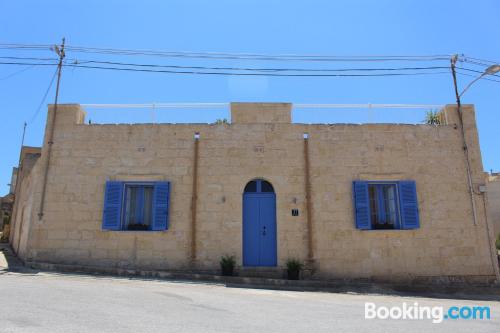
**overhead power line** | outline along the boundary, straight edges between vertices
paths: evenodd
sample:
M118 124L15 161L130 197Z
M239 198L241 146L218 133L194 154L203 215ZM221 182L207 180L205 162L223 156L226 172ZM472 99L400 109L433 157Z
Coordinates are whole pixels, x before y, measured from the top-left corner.
M56 58L49 58L31 57L27 57L9 56L0 56L0 59L19 60L30 60L49 61L56 61L56 63L58 59Z
M77 63L67 63L63 65L67 67L123 71L147 72L160 73L183 74L215 75L258 76L279 76L302 77L350 77L391 76L414 75L437 74L448 73L448 71L435 71L437 69L447 70L449 67L412 67L390 68L351 68L327 69L321 70L324 72L338 72L367 71L390 72L388 73L352 74L340 74L336 73L330 74L310 74L282 73L285 71L292 72L296 71L311 72L317 72L313 69L265 68L240 68L236 67L228 68L219 67L189 66L165 65L116 63L128 67L107 66L106 65L114 62L109 62L91 61L105 66L94 66ZM51 63L15 62L0 62L0 64L12 65L54 66L58 64ZM165 70L160 68L189 69L196 69L194 70ZM243 73L231 71L254 71ZM412 69L415 72L405 72ZM401 73L395 73L395 71L404 71ZM425 72L417 72L420 70L425 70ZM270 71L277 71L280 73L274 73ZM224 69L230 71L219 71ZM266 71L264 74L260 71ZM153 67L151 68L143 68L145 67ZM434 70L434 72L429 71Z
M165 51L143 50L117 49L93 48L77 47L69 46L68 50L75 52L132 56L136 55L178 58L218 59L223 60L254 60L277 61L304 61L327 62L341 61L358 62L387 61L421 61L444 60L449 60L450 55L413 56L357 56L343 56L321 55L307 55L285 54L278 55L260 54L236 53L221 53L199 52L177 52Z
M29 65L36 66L49 66L58 65L55 63L41 63L23 62L0 62L0 65L21 65L25 66Z
M54 45L42 44L0 44L0 49L17 49L36 50L50 50L53 46Z
M45 92L40 103L37 108L35 112L31 118L29 122L30 124L35 120L43 106L49 92L52 86L57 74L58 71L57 68L52 77L48 87Z
M192 66L174 65L149 64L129 63L112 61L86 60L70 59L64 63L67 65L97 64L139 67L164 68L189 69L216 70L252 71L270 71L281 72L286 71L309 72L334 72L357 71L388 71L423 70L448 69L448 66L407 67L388 68L386 67L378 68L338 68L334 69L330 68L277 68L233 67ZM8 57L0 56L0 59L19 60L29 60L52 61L52 65L57 65L57 59L51 58L19 57ZM3 64L9 64L8 62Z
M372 77L395 76L407 76L424 75L445 74L449 73L449 68L442 66L419 67L369 68L339 68L333 69L329 68L325 69L287 68L257 68L235 67L214 67L147 64L127 63L87 60L80 63L65 63L64 67L105 70L125 71L155 73L178 74L211 75L236 76L262 76L285 77ZM0 62L0 65L18 65L34 67L35 66L56 66L56 63L51 63L13 62ZM480 74L484 72L469 68L457 67L458 70ZM186 69L196 69L194 70L164 70L161 68ZM95 66L85 65L85 63L97 63L105 66ZM494 82L499 82L488 77L483 77L482 79ZM368 74L358 73L344 73L347 72L361 72L363 71L372 72ZM115 64L126 67L106 66L108 64ZM324 75L320 72L328 72ZM294 72L301 72L301 74L293 73ZM458 73L465 75L462 71ZM244 73L238 72L239 71L244 71Z
M499 64L500 62L491 60L487 60L473 57L469 57L469 56L464 55L463 54L462 59L467 61L468 60L473 60L482 63L488 63L488 66L494 64Z
M307 54L270 54L248 53L208 52L170 51L165 51L146 49L129 49L88 47L80 46L67 46L67 50L77 53L86 53L112 55L132 56L136 55L141 56L151 56L181 58L220 59L257 60L284 61L330 61L359 62L398 61L447 61L454 55L450 54L414 55L382 55L378 54L372 55L329 55ZM0 44L0 49L11 50L36 51L51 50L55 47L50 44L23 44L15 43L5 44ZM458 59L475 65L488 66L499 62L469 56L461 54Z
M321 55L311 54L307 55L293 54L273 54L237 53L210 52L163 51L155 50L103 48L73 46L67 46L67 50L77 53L85 53L102 54L132 56L134 55L149 56L187 58L218 59L258 60L285 61L358 61L423 61L448 60L452 56L448 54L428 55L371 55L357 56L347 55L343 56L337 55ZM52 48L52 45L42 44L0 44L0 49L40 50L48 50Z
M8 75L4 77L0 78L1 81L8 79L24 72L36 66L34 65L30 65L20 70L16 71L15 72Z
M475 75L471 74L458 71L456 72L459 74L465 76L477 78L477 75ZM500 80L497 80L486 77L482 77L479 79L493 82L500 82Z
M484 71L480 71L472 69L460 67L457 67L455 68L463 70L476 73L480 74L484 74ZM489 74L489 76L500 77L500 75L496 74Z
M356 71L376 71L419 70L448 69L449 67L442 66L420 67L410 67L388 68L342 68L338 69L324 68L320 69L314 68L259 68L237 67L220 67L198 66L165 65L155 64L146 64L128 63L107 61L85 60L76 61L75 65L87 64L87 63L111 65L139 67L164 68L191 69L214 70L223 70L246 71L265 71L278 72L286 71L309 72L333 72Z
M305 74L283 73L266 73L252 72L248 73L232 72L227 72L215 71L217 72L179 70L180 71L170 70L139 68L111 67L109 66L94 66L74 64L67 64L64 66L68 67L109 70L122 71L144 72L159 73L182 74L213 75L236 76L262 76L285 77L361 77L384 76L394 76L417 75L440 74L449 73L449 71L429 72L396 73L384 73L362 74L340 74L336 73L330 74Z

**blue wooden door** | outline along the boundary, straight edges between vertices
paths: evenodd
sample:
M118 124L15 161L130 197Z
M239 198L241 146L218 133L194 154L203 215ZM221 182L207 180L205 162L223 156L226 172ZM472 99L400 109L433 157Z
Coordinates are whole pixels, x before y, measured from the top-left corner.
M254 192L245 192L243 196L243 266L276 266L277 262L276 223L276 200L275 193L265 192ZM260 183L255 189L261 190Z
M276 266L277 262L276 235L276 229L275 194L269 194L263 195L259 199L259 227L261 232L260 235L260 251L259 266Z

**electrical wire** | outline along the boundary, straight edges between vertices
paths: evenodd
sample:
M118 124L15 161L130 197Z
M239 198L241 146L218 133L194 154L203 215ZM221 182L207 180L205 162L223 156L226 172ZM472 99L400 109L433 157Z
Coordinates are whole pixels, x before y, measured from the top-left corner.
M114 70L123 71L154 72L180 74L220 75L239 75L262 76L295 76L318 77L353 76L393 76L410 75L435 74L448 73L443 71L435 72L392 73L356 74L315 74L265 73L259 73L258 70L263 70L270 71L274 70L279 71L293 71L298 70L315 72L315 69L291 69L269 68L263 69L241 68L227 68L225 69L236 71L255 71L251 73L245 73L220 71L223 67L186 66L166 65L140 64L116 63L126 67L104 66L93 66L77 63L65 63L64 67ZM392 68L352 68L330 69L323 71L338 71L342 72L351 71L392 71L421 70L449 69L447 67L439 67L414 67ZM11 65L57 66L57 63L43 63L21 62L0 62L0 64ZM157 69L162 67L182 69L199 69L197 70L167 70ZM95 61L96 63L107 64L115 64L115 62L105 62ZM155 69L143 68L133 68L136 67L145 67L143 66L156 68ZM216 71L206 71L208 70L218 70Z
M477 76L478 75L474 75L466 73L461 72L457 70L457 73L461 75L472 77L476 78ZM494 82L500 82L500 80L497 80L486 77L481 77L480 80L484 80Z
M77 61L73 64L77 65L90 63L99 64L141 67L164 68L189 69L216 70L252 71L273 71L277 72L281 71L304 72L332 72L355 71L376 71L421 70L448 69L449 67L440 66L424 67L411 67L389 68L354 68L348 69L344 68L340 69L318 69L296 68L258 68L236 67L218 67L196 66L166 65L128 63L107 61L85 60Z
M490 65L487 65L487 66L495 64L499 64L500 62L496 61L488 60L472 57L467 56L463 55L464 60L465 59L468 59L483 63L487 63Z
M393 76L408 76L438 74L445 74L450 71L435 71L441 69L450 69L447 67L438 66L428 67L411 67L389 68L351 68L329 69L280 68L251 68L229 67L180 66L174 65L140 64L89 60L78 63L65 63L64 67L107 70L160 73L179 74L212 75L235 76L262 76L285 77L370 77ZM286 71L317 72L327 72L386 71L391 73L351 74L340 74L336 73L330 74L308 74L282 73ZM33 67L36 66L56 66L56 63L39 63L17 62L0 62L0 64L13 65L21 65ZM98 66L93 66L85 65L85 63L110 64L130 67ZM484 72L468 68L457 67L457 70L467 71L479 74ZM407 71L410 70L423 70L426 72L414 72L394 73L394 71ZM250 73L230 72L219 71L219 70L242 71L255 71ZM160 68L189 69L197 69L195 70L163 70ZM494 82L500 82L499 80L483 77L482 79ZM462 75L468 75L465 73L456 71ZM271 71L276 71L280 73L268 73ZM148 68L133 68L135 67L150 67ZM206 70L216 70L215 72ZM264 73L259 73L259 71L264 71ZM470 74L467 76L475 76ZM498 75L492 75L499 77Z
M57 75L58 69L57 71L57 68L52 77L48 87L44 94L42 99L38 107L35 112L31 118L29 122L31 124L37 117L45 101L50 90Z
M480 71L472 69L460 67L457 67L455 68L459 69L467 71L476 73L480 74L484 74L484 71ZM489 74L487 75L492 76L499 77L500 79L500 75L496 74Z
M25 65L42 66L53 66L53 65L57 66L57 63L36 63L18 62L0 62L0 65Z
M275 55L265 54L241 53L204 52L167 51L147 50L121 49L102 48L82 47L68 45L68 49L91 51L101 51L121 53L125 54L133 52L133 53L137 52L143 54L161 54L170 55L174 54L179 55L188 55L195 56L199 55L218 56L230 56L253 57L267 57L306 58L317 58L321 59L328 58L347 58L358 59L381 58L387 59L392 58L410 58L414 59L421 58L445 58L449 59L450 55L375 55L353 56L343 56L321 55L317 55L311 54L307 55L289 54L279 54Z
M91 49L79 48L68 46L66 50L81 53L86 53L115 55L132 56L150 56L176 58L216 59L219 60L248 60L271 61L300 61L323 62L360 62L405 61L424 61L449 60L449 57L409 57L387 56L372 57L336 56L312 56L282 55L250 55L228 54L204 53L171 52L155 51L127 50L105 49Z
M438 74L450 73L449 71L431 72L397 73L387 73L365 74L294 74L272 73L246 73L224 72L186 71L162 70L135 68L112 67L106 66L93 66L73 64L66 64L65 67L71 67L93 69L98 69L122 71L147 72L161 73L182 74L212 75L237 76L262 76L285 77L361 77L384 76L398 76L415 75Z
M36 66L34 65L29 65L27 67L10 74L4 77L0 78L0 81L6 80L17 75L22 73Z
M308 68L259 68L237 67L219 67L197 66L168 65L150 64L145 64L129 63L110 61L89 60L67 59L64 64L72 63L75 64L85 64L89 63L102 64L107 64L123 66L149 67L162 68L193 69L225 70L256 71L275 71L320 72L328 72L357 71L384 71L407 70L420 70L443 69L450 68L443 66L413 67L385 68L354 68L350 69ZM0 59L21 60L30 60L53 61L57 63L58 59L52 58L17 57L12 57L0 56Z
M107 54L116 55L124 55L128 56L133 55L188 58L221 59L256 60L287 61L351 61L355 62L378 61L425 61L448 60L452 55L377 55L354 56L316 55L280 54L275 55L265 54L241 53L203 52L168 51L146 50L105 48L85 47L66 45L65 49L72 52L81 53ZM52 49L53 45L39 44L0 44L0 49L46 50Z
M56 58L48 58L30 57L25 57L7 56L0 56L0 59L19 60L30 60L49 61L56 61L57 63L58 59Z
M36 50L45 49L49 50L54 47L52 46L54 45L40 44L0 44L0 49L21 49Z

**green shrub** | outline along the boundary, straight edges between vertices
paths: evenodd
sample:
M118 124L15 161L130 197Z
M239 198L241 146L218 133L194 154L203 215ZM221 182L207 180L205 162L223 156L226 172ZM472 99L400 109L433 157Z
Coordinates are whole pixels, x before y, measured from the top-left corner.
M236 264L236 261L234 256L232 256L226 255L221 257L220 261L220 265L222 273L222 275L228 276L232 276L234 272L234 268Z
M302 270L303 266L303 265L299 260L295 259L288 259L286 262L286 264L287 270L292 271L298 271Z
M287 272L287 276L289 280L299 280L300 276L300 271L302 270L303 266L303 265L299 260L295 259L288 259L286 262Z
M427 110L426 116L424 122L425 123L429 125L440 125L441 123L440 117L438 111L429 110L428 112Z

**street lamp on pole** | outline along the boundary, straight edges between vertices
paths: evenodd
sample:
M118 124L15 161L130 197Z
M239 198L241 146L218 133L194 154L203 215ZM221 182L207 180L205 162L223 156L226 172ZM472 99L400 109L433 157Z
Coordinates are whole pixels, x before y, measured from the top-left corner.
M489 75L493 75L499 72L500 72L500 64L496 64L489 66L483 73L469 83L463 90L459 95L460 98L475 82L479 80L485 76Z

